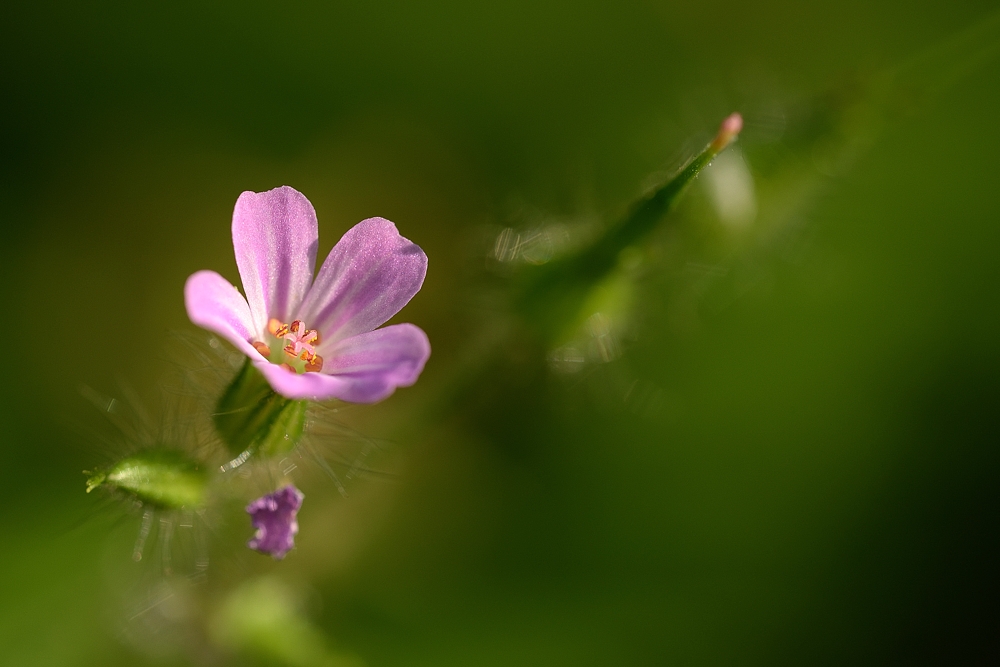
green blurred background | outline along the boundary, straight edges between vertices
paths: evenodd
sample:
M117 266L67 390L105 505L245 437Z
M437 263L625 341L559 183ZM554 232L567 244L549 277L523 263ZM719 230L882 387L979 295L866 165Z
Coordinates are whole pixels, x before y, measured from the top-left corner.
M0 549L0 664L19 665L245 664L278 660L265 644L269 629L295 639L286 664L311 664L351 655L369 665L622 665L995 664L1000 657L1000 494L1000 261L1000 103L998 37L992 2L661 2L341 3L22 3L2 11L0 283L11 335L0 387L3 543ZM208 580L192 582L190 604L142 611L161 573L130 558L141 515L84 488L83 471L106 459L101 416L78 393L81 384L115 396L123 379L156 411L171 331L194 332L183 311L182 283L195 269L212 268L238 283L228 230L238 193L290 184L311 198L320 220L321 257L353 223L376 214L391 219L430 256L426 286L398 318L426 329L434 352L421 380L379 405L343 410L343 425L389 444L344 499L316 467L303 464L296 482L306 493L297 550L279 564L242 548L251 531L238 503L218 510ZM496 255L500 233L579 239L615 218L657 173L676 167L735 109L744 113L747 128L726 163L710 166L654 236L628 256L602 307L616 325L565 354L539 349L510 313L505 291L517 264ZM718 198L734 180L752 189L735 214ZM317 448L352 448L351 437L332 437ZM240 626L239 610L261 613Z

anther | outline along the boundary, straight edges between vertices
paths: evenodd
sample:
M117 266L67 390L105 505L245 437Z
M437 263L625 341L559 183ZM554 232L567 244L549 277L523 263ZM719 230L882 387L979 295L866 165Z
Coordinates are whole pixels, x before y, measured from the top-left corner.
M318 355L312 355L311 358L306 360L305 371L308 372L321 372L323 365L323 358Z
M319 345L320 337L319 331L307 329L302 320L295 320L288 324L282 323L273 317L268 323L268 330L274 337L284 341L283 351L285 355L285 362L281 365L291 368L303 368L298 362L304 362L304 372L317 372L323 367L323 360L315 352L315 346ZM269 356L256 343L254 347L264 355Z
M252 346L266 359L270 356L270 349L268 345L263 342L259 341L252 342Z

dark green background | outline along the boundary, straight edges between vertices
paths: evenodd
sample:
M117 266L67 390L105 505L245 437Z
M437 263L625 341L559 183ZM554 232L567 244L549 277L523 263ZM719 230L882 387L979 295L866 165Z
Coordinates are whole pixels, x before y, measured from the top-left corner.
M0 387L0 536L0 663L14 665L184 664L208 653L190 635L165 642L132 629L137 584L151 567L128 559L140 517L84 490L82 471L107 458L106 447L90 433L102 420L77 392L81 383L114 395L122 377L155 407L170 331L191 331L181 300L185 277L209 267L238 282L228 230L237 194L289 184L308 195L319 213L321 256L354 222L377 214L391 219L430 256L426 286L398 318L426 329L434 352L420 382L378 405L347 410L344 422L393 444L378 465L393 473L354 481L347 500L315 469L296 480L307 495L298 549L282 564L242 552L249 528L234 505L228 536L214 543L205 614L236 584L270 572L304 597L303 609L336 650L360 656L368 665L630 665L993 664L1000 656L998 555L1000 344L1000 59L979 56L998 46L995 28L954 46L953 36L989 19L990 2L691 3L331 3L315 6L269 3L25 3L4 8L0 31L0 286L8 342ZM671 167L733 110L744 111L748 127L740 143L759 189L759 220L738 238L723 234L699 182L648 247L623 358L567 377L549 372L514 335L500 345L502 356L455 396L455 379L486 355L483 341L510 321L499 298L505 277L485 259L491 233L547 221L612 220L656 171ZM726 275L699 288L691 274L707 264ZM901 66L902 89L883 77ZM827 154L839 156L838 169L821 168Z

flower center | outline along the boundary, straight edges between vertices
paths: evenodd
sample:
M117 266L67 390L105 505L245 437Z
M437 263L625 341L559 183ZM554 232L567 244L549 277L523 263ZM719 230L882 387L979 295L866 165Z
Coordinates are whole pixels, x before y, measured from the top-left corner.
M315 352L320 340L319 331L308 329L300 319L287 324L273 318L268 323L268 332L272 338L270 342L257 341L252 344L264 357L273 363L279 364L296 373L311 372L319 372L323 366L323 358Z

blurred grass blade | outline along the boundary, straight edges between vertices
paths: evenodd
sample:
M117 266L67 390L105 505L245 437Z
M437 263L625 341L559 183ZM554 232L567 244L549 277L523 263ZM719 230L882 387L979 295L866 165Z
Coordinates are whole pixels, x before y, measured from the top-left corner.
M995 12L978 23L904 61L888 72L889 88L901 102L915 99L920 102L942 94L955 84L995 57L1000 51L1000 12Z
M742 117L736 112L725 119L713 141L691 160L673 177L652 191L634 205L628 213L592 244L581 251L532 270L527 275L514 305L529 324L549 343L575 329L586 315L580 311L594 287L616 267L619 255L623 250L645 238L658 224L690 182L723 150L735 140L742 128Z

